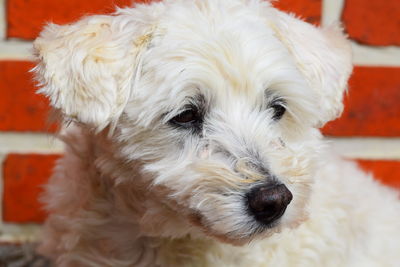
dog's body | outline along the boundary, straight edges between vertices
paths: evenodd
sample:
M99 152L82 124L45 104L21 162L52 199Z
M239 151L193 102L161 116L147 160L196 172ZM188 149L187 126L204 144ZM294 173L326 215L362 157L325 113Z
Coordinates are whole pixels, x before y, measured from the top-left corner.
M92 16L68 26L50 25L35 42L35 52L39 61L36 72L44 93L71 124L62 135L67 145L65 156L58 163L44 197L49 213L41 251L54 259L58 266L381 266L398 266L400 259L400 204L396 192L380 185L353 165L330 153L317 128L338 115L342 108L341 100L351 69L350 55L347 43L337 28L318 29L271 7L269 3L256 0L178 0L121 10L113 16Z

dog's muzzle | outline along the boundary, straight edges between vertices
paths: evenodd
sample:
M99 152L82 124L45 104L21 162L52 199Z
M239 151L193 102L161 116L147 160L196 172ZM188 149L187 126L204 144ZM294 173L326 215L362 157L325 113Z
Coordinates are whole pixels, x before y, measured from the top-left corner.
M281 217L284 213L288 205L291 201L293 197L292 193L288 190L286 186L282 184L274 184L272 185L264 185L253 188L251 190L246 196L250 213L254 216L257 221L265 225L269 225Z

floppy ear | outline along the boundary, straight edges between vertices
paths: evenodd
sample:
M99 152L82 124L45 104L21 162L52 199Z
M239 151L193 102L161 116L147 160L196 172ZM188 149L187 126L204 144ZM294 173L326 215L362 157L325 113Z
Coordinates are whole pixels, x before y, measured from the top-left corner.
M276 28L276 33L279 39L286 45L290 52L294 57L298 68L306 79L316 96L316 116L318 116L318 122L316 126L321 127L327 122L336 118L341 114L343 107L342 101L343 95L347 87L347 82L352 70L351 48L340 27L334 26L323 28L318 28L314 26L283 12L278 12L278 18Z
M113 16L102 16L98 15L85 18L73 24L62 26L49 23L34 43L34 53L38 62L37 66L33 70L41 88L38 92L48 96L53 107L60 110L67 119L73 119L91 126L100 130L118 118L122 112L129 97L140 62L140 55L149 42L152 34L150 27L142 22L136 22L128 16L117 15Z

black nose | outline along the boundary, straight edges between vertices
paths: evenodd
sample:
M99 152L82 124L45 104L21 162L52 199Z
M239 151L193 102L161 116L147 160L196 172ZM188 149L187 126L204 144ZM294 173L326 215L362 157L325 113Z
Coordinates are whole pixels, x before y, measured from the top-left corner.
M250 212L255 218L258 221L264 224L269 224L275 221L281 217L284 213L288 205L291 201L293 197L292 193L288 190L286 186L282 184L274 185L265 185L253 188L247 195L247 199Z

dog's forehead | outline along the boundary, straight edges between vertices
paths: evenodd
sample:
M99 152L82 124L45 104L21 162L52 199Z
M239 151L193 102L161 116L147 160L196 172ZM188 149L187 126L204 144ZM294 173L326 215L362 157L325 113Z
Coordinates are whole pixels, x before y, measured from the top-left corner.
M257 96L275 83L281 82L285 72L295 72L295 65L287 49L276 36L276 32L268 25L267 21L248 11L229 8L215 11L210 7L199 8L187 5L184 10L172 11L160 20L157 30L159 34L152 43L151 56L156 63L151 64L157 76L164 76L163 80L172 79L164 82L171 84L178 81L182 87L183 81L194 83L203 90L209 90L211 94L224 94L234 92Z

